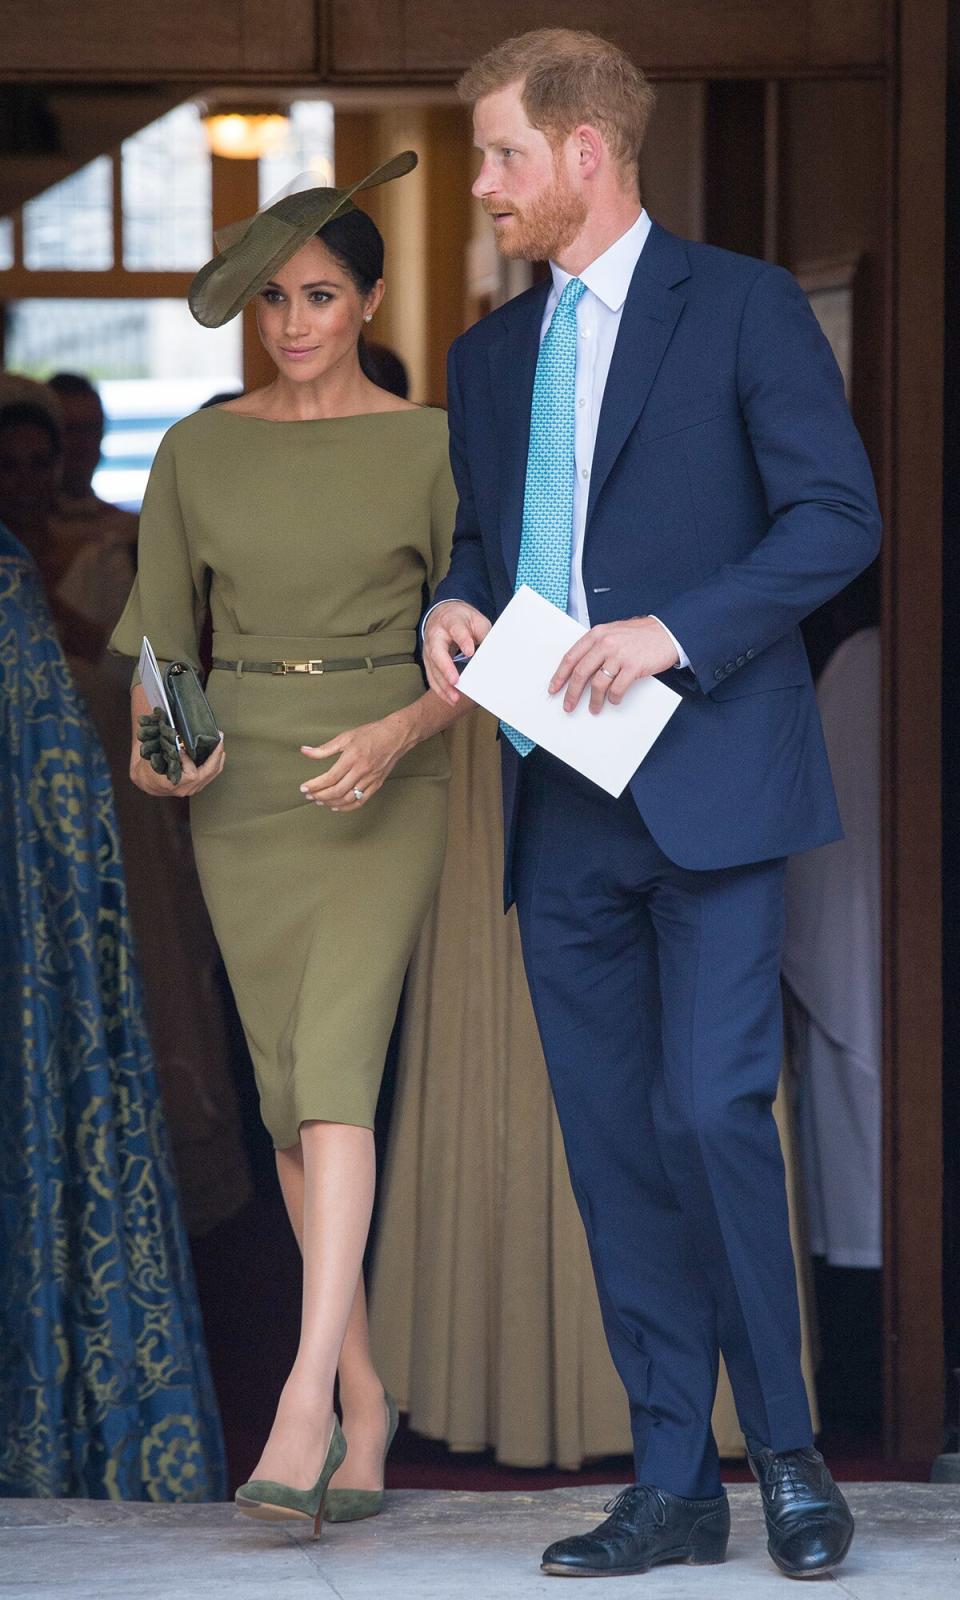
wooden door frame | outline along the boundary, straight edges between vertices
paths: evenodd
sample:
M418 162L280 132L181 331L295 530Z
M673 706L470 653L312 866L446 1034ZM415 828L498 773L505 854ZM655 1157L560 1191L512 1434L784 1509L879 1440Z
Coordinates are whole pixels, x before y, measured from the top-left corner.
M941 722L945 112L948 0L898 0L889 18L888 139L885 437L882 495L886 517L883 611L884 723L883 771L884 905L884 1415L886 1452L904 1459L929 1459L940 1449L944 1414L942 1106L942 875Z
M813 0L777 9L784 35L778 39L766 0L754 0L763 27L752 31L747 7L677 0L666 27L663 7L596 0L589 26L620 40L658 77L881 78L887 99L883 441L880 489L887 529L883 560L884 719L883 778L884 868L884 1317L886 1448L900 1458L930 1458L939 1448L943 1416L942 1178L941 733L944 178L948 0L859 0L843 8ZM180 33L167 19L151 27L150 81L310 83L314 87L451 83L459 27L445 0L433 0L437 30L422 25L430 5L418 0L419 30L409 38L404 0L373 0L359 9L348 0L287 0L310 27L270 31L252 0L242 0L242 26L223 4L216 10L217 38L191 60ZM94 42L109 66L114 35L91 29L83 12L84 67L62 67L64 45L45 14L20 36L14 65L3 72L7 81L88 81L104 73ZM502 36L515 15L491 0L484 26ZM445 50L419 64L418 47L436 34ZM116 81L145 78L142 67L122 66L110 74ZM77 33L76 8L60 0L65 22ZM147 59L126 41L131 61Z

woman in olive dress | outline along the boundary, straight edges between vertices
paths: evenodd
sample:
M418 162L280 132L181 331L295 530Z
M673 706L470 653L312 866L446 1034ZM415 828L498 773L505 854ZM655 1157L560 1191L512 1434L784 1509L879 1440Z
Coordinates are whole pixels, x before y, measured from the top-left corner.
M456 718L425 686L414 654L424 594L445 570L455 510L444 413L412 405L375 387L360 371L357 339L384 295L382 239L370 219L349 202L355 189L399 175L416 161L408 152L350 190L315 189L285 198L227 237L227 248L198 275L189 298L197 320L219 326L255 296L260 336L278 371L267 387L186 418L168 431L158 453L142 508L138 580L114 637L114 648L134 656L146 633L161 660L197 661L204 612L212 620L214 664L207 690L224 739L200 770L186 758L176 786L141 757L137 717L151 711L142 686L133 687L132 781L156 796L189 796L197 866L246 1032L289 1217L302 1249L304 1275L301 1341L258 1466L237 1501L250 1514L348 1520L380 1509L384 1457L395 1420L369 1356L361 1267L374 1190L373 1120L383 1062L411 948L436 888L445 844L447 757L440 731ZM335 1420L332 1389L339 1362L343 1434Z

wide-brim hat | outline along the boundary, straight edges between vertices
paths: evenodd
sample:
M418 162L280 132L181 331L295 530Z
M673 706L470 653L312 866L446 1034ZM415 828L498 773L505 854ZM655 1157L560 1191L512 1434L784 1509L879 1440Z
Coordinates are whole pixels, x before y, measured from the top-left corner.
M408 149L387 161L365 177L346 188L312 187L287 195L251 217L222 229L214 236L220 252L198 272L188 292L188 304L195 319L205 327L216 328L231 320L296 252L329 221L354 209L351 198L354 194L406 174L417 165L417 155Z

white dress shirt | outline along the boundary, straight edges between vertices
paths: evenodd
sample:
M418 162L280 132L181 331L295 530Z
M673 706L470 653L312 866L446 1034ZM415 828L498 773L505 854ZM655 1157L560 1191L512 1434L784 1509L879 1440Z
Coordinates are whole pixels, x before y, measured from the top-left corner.
M589 601L584 588L582 565L593 458L603 398L628 288L651 228L651 220L643 208L634 224L577 276L586 288L576 307L578 338L576 377L574 521L568 613L588 629L591 625ZM544 310L540 336L542 341L560 298L572 275L551 261L552 286ZM682 667L689 666L689 659L671 633Z
M601 407L622 313L631 279L651 229L651 220L643 208L632 226L577 276L586 288L576 307L578 342L576 369L574 517L571 568L567 612L588 629L591 625L588 600L583 583L582 564L592 466ZM546 301L540 333L541 343L564 289L572 275L551 261L552 286ZM661 623L676 647L681 667L689 667L689 660L679 643Z

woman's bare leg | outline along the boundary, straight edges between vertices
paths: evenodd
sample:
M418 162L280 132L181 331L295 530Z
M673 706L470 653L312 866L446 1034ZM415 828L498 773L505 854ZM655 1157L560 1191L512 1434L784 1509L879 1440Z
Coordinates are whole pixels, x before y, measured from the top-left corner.
M373 1364L370 1348L365 1289L361 1273L358 1283L339 1362L339 1387L343 1429L348 1445L348 1456L331 1480L331 1488L379 1489L383 1483L383 1459L388 1424L384 1388Z
M375 1489L381 1486L383 1452L386 1439L387 1422L383 1387L371 1358L364 1286L362 1272L359 1276L339 1359L340 1396L344 1431L349 1447L348 1457L331 1481L333 1487ZM300 1144L276 1152L278 1177L291 1227L302 1252L304 1175L302 1150Z
M303 1207L304 1173L302 1148L299 1142L295 1145L275 1151L276 1167L282 1195L290 1224L302 1256L303 1240Z
M281 1395L273 1427L253 1477L270 1478L296 1488L312 1487L325 1460L333 1424L333 1387L337 1366L356 1296L372 1208L375 1178L374 1142L371 1130L347 1125L313 1121L300 1127L302 1182L300 1243L303 1259L303 1291L300 1340L294 1363ZM298 1182L295 1161L284 1160L282 1181L287 1179L295 1207Z

